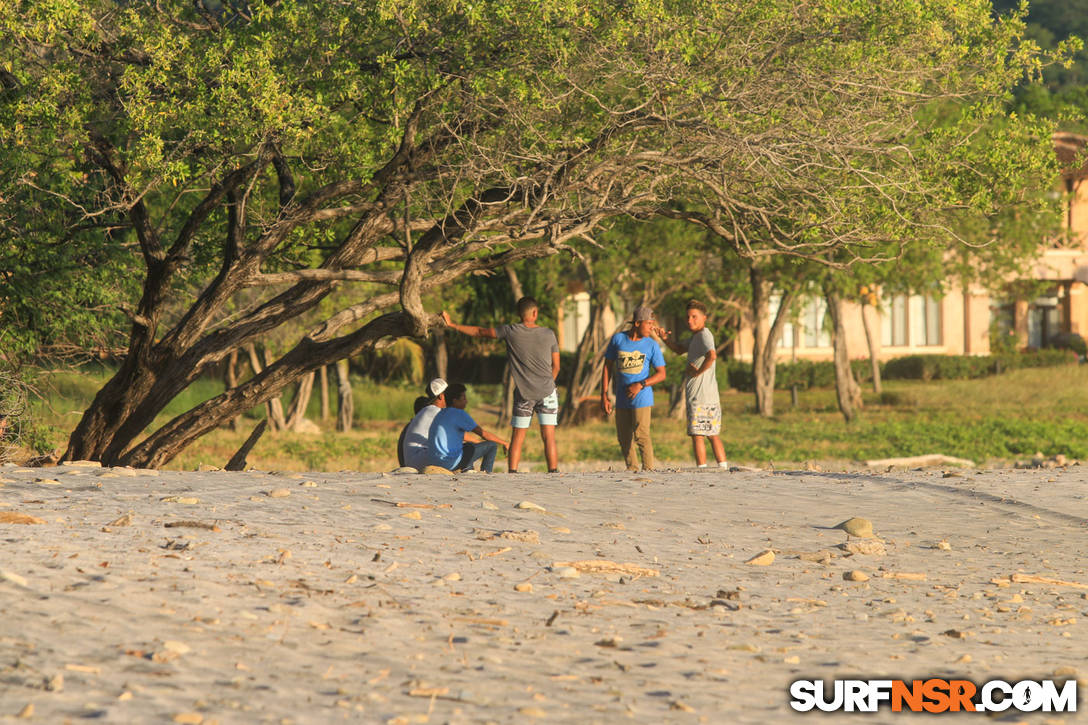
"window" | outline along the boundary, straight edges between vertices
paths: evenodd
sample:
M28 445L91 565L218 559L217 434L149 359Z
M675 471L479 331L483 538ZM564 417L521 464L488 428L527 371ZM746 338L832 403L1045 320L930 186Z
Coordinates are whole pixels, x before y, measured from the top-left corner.
M940 301L932 296L912 295L899 295L889 298L885 298L882 313L882 345L886 347L927 346L938 346L942 344L942 330Z
M786 320L778 347L788 349L793 347L812 348L824 348L831 347L831 339L827 317L826 301L822 298L813 298L805 302L796 320ZM778 311L781 301L780 295L773 295L769 300L767 325L772 324Z
M1041 348L1046 346L1053 338L1061 333L1063 328L1063 320L1062 307L1060 302L1061 290L1051 290L1049 294L1035 299L1029 306L1027 318L1028 346L1034 348Z
M590 322L591 302L589 294L583 291L568 296L564 299L562 308L563 316L561 334L563 351L574 352Z
M829 328L830 322L827 318L827 307L825 299L821 297L809 300L803 309L800 322L803 328L803 347L810 348L831 347L832 343Z

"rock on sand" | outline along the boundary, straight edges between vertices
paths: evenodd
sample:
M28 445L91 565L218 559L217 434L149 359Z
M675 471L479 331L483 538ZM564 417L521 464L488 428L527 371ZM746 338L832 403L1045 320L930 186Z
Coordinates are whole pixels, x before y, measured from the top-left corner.
M859 517L852 517L832 527L832 528L842 530L850 536L861 538L872 538L874 534L872 522L867 519Z

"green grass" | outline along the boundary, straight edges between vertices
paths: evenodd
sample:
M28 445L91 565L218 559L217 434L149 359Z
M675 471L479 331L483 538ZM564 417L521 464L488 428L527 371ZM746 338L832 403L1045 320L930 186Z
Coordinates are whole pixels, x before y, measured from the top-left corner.
M752 395L723 390L723 439L731 462L788 465L810 460L833 465L867 459L941 453L987 464L1031 457L1035 452L1088 459L1088 365L1041 369L1025 369L986 379L942 382L890 381L881 397L867 391L859 419L848 425L837 411L833 390L802 391L797 408L791 407L789 392L776 393L776 416L769 420L752 414ZM267 433L250 456L250 465L264 469L303 470L387 470L395 466L395 441L418 392L414 386L388 386L353 380L356 429L346 434L336 433L333 420L320 421L317 390L311 400L308 416L322 427L322 434ZM62 448L80 413L106 379L107 370L91 369L50 373L38 387L45 396L30 407L43 449ZM612 423L600 422L558 431L561 461L590 460L622 464ZM213 431L178 457L169 467L190 469L201 463L221 466L243 441L264 408L249 411L238 431ZM683 421L666 418L663 405L655 410L653 437L657 457L664 461L688 461L692 456ZM469 393L469 409L484 427L505 436L484 406L498 403L499 386L474 386ZM201 379L171 404L157 424L221 391L218 381ZM538 469L543 458L542 445L534 427L527 438L524 459Z
M856 460L941 453L982 462L1028 457L1036 452L1088 459L1088 366L1069 366L1044 369L1023 369L988 379L938 382L894 381L885 384L883 396L865 393L865 406L857 420L848 425L837 411L833 390L817 390L803 393L796 409L791 407L788 393L776 395L778 415L771 421L750 414L750 396L728 395L722 398L732 423L726 422L723 438L728 441L732 458L755 461Z

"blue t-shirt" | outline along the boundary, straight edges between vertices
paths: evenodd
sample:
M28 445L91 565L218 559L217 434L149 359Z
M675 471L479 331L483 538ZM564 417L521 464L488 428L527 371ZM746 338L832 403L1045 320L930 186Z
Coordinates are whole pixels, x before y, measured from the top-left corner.
M428 446L430 457L434 464L451 470L455 467L462 455L463 449L464 433L475 430L478 426L469 414L462 409L447 406L436 414L430 428L428 438Z
M635 382L642 382L652 375L656 367L664 367L665 363L661 347L651 338L647 337L634 341L624 332L619 332L612 337L606 350L605 359L609 361L617 361L614 370L616 408L633 408L652 407L654 403L652 387L644 387L633 400L628 398L626 390L627 386Z

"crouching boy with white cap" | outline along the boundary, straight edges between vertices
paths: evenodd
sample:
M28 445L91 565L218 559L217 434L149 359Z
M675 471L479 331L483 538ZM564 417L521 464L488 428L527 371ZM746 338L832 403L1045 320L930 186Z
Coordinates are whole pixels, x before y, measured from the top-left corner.
M446 407L445 391L449 388L447 382L441 378L435 378L428 384L426 393L429 400L427 405L417 412L405 430L402 440L401 452L404 465L421 470L430 463L428 439L432 424L439 411Z

